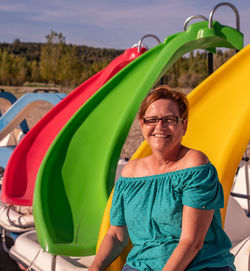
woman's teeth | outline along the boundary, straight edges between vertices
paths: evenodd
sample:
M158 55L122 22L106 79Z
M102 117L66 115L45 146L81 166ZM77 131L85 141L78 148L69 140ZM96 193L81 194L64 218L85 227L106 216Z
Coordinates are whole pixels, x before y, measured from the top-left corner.
M154 134L154 137L162 138L166 138L170 136L169 135L159 134Z

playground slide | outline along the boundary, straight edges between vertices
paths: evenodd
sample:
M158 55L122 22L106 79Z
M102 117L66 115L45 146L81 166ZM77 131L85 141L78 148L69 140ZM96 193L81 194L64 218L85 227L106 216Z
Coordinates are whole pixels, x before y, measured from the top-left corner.
M55 105L60 101L67 95L63 93L29 93L24 95L15 102L0 119L0 140L1 140L7 135L23 120L27 113L28 112L30 111L41 102L48 102L52 104L53 105Z
M250 59L250 45L248 45L217 70L188 95L190 106L190 114L187 132L183 140L183 144L189 147L198 149L206 153L218 171L219 178L223 186L225 198L225 207L222 212L222 216L224 221L227 203L235 174L238 166L244 153L250 138L250 128L249 124L250 116L250 85L249 81ZM109 227L109 216L112 200L112 193L107 204L101 225L97 248L99 246ZM148 144L144 141L135 153L132 158L133 159L144 157L152 153ZM117 271L121 269L125 262L126 257L129 250L129 245L126 251L109 267L109 271Z
M7 137L3 140L1 141L0 148L0 167L4 169L6 169L5 168L10 157L13 152L14 148L14 146L7 146L8 144L12 144L14 140L12 140L14 136L13 134L13 137L7 138ZM0 117L2 117L3 113L6 112L17 99L16 98L13 94L9 92L1 91L0 94ZM26 120L24 120L20 123L20 127L22 131L22 133L26 133L29 130L28 127Z
M0 93L0 109L6 110L17 100L15 96L12 93L3 91L1 92ZM23 134L27 133L29 129L27 124L26 120L22 120L21 124L20 122L20 127L22 131ZM1 111L0 113L0 118L3 115Z
M161 44L153 48L131 63L109 81L83 105L64 127L53 142L44 159L38 173L35 189L33 206L36 228L39 242L44 250L53 254L57 254L73 256L81 256L94 254L96 246L100 224L109 194L113 186L116 167L122 147L141 102L154 84L179 57L192 50L199 48L204 49L218 46L242 49L242 34L232 28L223 26L215 21L212 29L208 29L208 22L200 22L189 26L187 31L172 35Z
M32 93L26 94L17 100L13 94L5 92L0 92L0 102L7 104L5 102L12 104L6 112L1 116L0 121L0 141L5 141L7 136L12 136L6 141L10 142L13 141L14 134L15 133L11 134L19 123L23 134L25 134L29 131L27 123L24 118L27 112L32 110L37 104L44 101L52 103L53 105L57 104L60 100L66 96L64 93L52 94L36 94ZM11 156L16 146L0 146L0 167L5 169L9 159Z
M136 47L125 50L125 52L112 61L107 67L93 76L73 91L56 106L51 109L30 131L23 139L16 148L6 169L3 181L1 198L4 202L16 205L32 205L33 199L33 194L37 173L44 157L49 147L58 133L73 115L91 95L97 91L100 87L126 65L146 51L146 49L142 47L140 52L138 52L138 48Z

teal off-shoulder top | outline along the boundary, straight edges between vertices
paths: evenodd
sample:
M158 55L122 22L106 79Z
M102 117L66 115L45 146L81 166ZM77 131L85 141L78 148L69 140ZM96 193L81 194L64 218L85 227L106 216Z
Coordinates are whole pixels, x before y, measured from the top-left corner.
M235 270L234 263L234 256L230 253L231 243L229 239L222 228L220 209L224 207L224 200L222 187L218 179L217 172L214 166L210 163L199 166L156 175L141 177L121 177L116 181L110 214L110 219L111 225L121 226L126 224L133 247L127 258L127 264L136 269L141 270L150 270L161 271L174 250L178 244L181 233L183 205L206 210L211 209L215 210L213 218L202 248L193 260L185 270L194 271L209 267L221 267L228 266Z

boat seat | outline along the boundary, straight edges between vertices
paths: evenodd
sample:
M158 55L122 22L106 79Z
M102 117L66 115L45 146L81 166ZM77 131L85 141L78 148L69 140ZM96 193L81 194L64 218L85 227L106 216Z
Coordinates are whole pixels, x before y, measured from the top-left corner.
M227 234L229 237L232 243L233 247L246 238L250 236L250 217L248 217L243 209L236 199L230 195L229 197L226 215L225 221L225 225L224 229Z
M34 229L34 219L32 214L26 213L21 213L12 208L8 211L9 206L5 204L1 203L0 204L0 226L4 229L10 232L16 233L20 233ZM9 215L9 220L8 218Z
M235 255L235 259L234 264L236 268L236 270L241 271L249 271L250 269L250 236L249 236L242 241L230 251Z
M37 231L34 230L21 234L16 240L15 244L11 248L9 253L11 258L16 260L25 267L31 266L30 267L35 270L51 270L53 263L54 258L56 262L56 271L60 271L67 270L75 271L79 270L80 271L87 270L94 258L94 256L80 257L70 257L58 256L57 255L55 259L50 253L44 252L38 242L36 232Z

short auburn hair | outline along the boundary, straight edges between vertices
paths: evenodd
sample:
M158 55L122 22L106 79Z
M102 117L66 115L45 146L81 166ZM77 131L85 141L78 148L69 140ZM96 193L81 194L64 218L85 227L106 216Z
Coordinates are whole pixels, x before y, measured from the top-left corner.
M143 101L141 105L138 113L138 117L139 119L143 119L145 115L146 111L151 104L157 100L162 99L171 100L177 103L179 109L180 115L180 117L184 119L188 119L189 107L189 103L185 94L179 91L172 90L169 86L165 85L161 85L150 92Z

